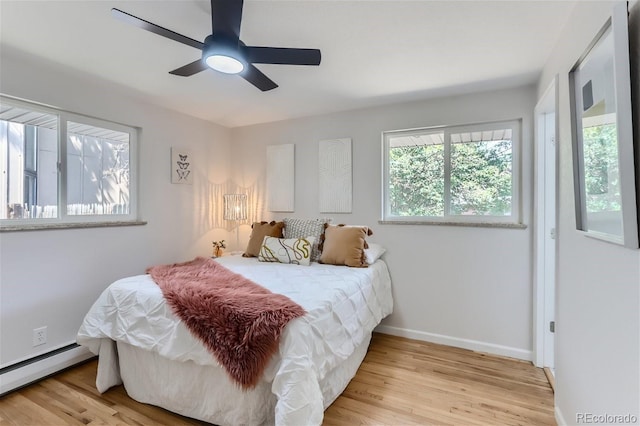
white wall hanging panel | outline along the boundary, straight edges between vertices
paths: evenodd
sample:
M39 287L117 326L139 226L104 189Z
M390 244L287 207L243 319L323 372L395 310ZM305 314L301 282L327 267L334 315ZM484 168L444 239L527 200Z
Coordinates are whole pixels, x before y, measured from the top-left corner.
M320 212L325 213L351 213L352 209L352 151L350 138L343 139L325 140L319 142L319 202Z
M294 212L294 189L295 157L294 144L284 144L282 145L273 145L267 146L267 207L269 211L276 212Z

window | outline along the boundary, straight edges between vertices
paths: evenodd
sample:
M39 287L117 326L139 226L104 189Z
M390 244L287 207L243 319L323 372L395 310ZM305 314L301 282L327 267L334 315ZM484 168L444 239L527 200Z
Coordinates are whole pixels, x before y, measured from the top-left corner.
M383 219L387 221L430 222L490 222L519 223L519 159L519 143L520 121L511 121L473 125L439 127L401 131L383 132L384 156L384 206Z
M0 169L2 174L0 182L0 222L4 225L20 223L92 222L128 221L136 219L135 177L136 129L118 124L40 106L16 100L0 97Z

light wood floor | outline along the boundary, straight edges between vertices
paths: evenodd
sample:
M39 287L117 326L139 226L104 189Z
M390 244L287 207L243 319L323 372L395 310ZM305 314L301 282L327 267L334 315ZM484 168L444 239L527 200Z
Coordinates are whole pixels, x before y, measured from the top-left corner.
M386 335L374 334L370 349L356 376L344 392L325 412L326 425L531 425L555 425L553 410L553 393L542 370L534 367L530 363ZM206 423L176 415L159 408L135 402L127 396L121 385L100 395L95 388L96 361L92 361L0 398L0 425L87 425L102 424L137 425L142 424L187 425L202 425Z

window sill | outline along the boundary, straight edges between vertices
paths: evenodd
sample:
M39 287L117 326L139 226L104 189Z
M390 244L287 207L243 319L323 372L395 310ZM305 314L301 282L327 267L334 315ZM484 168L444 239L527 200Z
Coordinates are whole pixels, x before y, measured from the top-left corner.
M28 224L4 225L0 226L0 233L11 232L36 231L47 230L73 229L92 228L117 227L128 226L139 226L146 225L147 221L121 221L119 222L97 222L75 223L58 223L36 224Z
M474 227L493 228L520 229L526 229L528 225L519 223L482 222L466 222L444 221L405 221L383 220L379 220L378 223L384 225L426 225L449 226Z

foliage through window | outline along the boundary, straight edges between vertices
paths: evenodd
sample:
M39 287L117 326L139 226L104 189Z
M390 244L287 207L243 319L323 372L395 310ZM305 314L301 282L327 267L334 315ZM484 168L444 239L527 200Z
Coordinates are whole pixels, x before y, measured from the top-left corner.
M131 167L136 145L136 130L130 127L0 97L0 169L2 173L0 184L0 220L6 224L20 222L41 223L56 222L119 221L136 219L135 202L135 169Z
M585 170L586 207L588 213L605 212L621 212L621 198L618 165L618 154L617 137L615 121L588 125L583 128L583 143Z
M517 184L519 170L517 168L519 121L465 126L443 127L403 131L384 132L385 167L384 174L384 220L425 221L460 221L517 222L519 218Z

